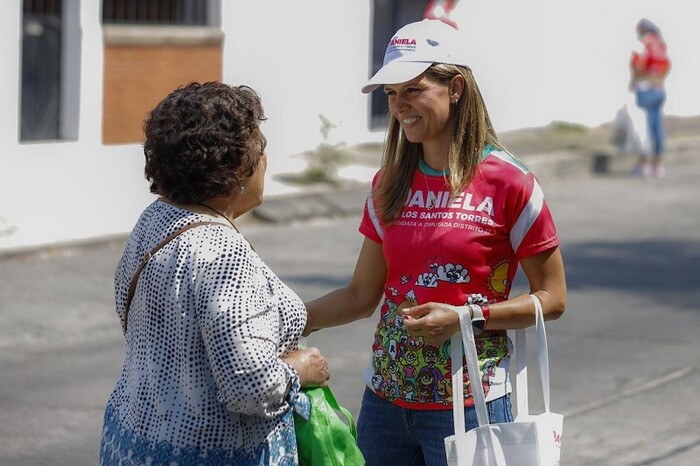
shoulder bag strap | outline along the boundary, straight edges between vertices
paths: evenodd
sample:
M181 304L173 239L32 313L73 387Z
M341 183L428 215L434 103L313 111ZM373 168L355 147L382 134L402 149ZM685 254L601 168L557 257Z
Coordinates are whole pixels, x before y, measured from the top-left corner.
M185 226L177 230L157 244L153 249L146 253L133 276L129 288L125 307L124 328L123 328L125 335L127 330L128 316L131 301L132 301L137 285L138 279L142 271L152 257L167 244L181 234L193 228L206 225L218 225L229 226L220 222L209 221L205 222L196 222Z

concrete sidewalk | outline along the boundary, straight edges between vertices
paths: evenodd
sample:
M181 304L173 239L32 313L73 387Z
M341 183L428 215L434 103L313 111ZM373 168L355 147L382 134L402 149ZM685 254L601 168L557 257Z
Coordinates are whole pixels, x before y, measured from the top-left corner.
M298 193L266 197L264 203L249 214L245 221L258 221L276 223L283 223L321 218L339 217L362 213L365 200L369 190L369 183L354 182L339 188L317 189ZM551 183L589 176L628 176L637 161L637 157L621 154L617 154L613 146L596 149L564 150L520 157L530 169L534 171L545 188ZM669 139L664 157L667 165L681 165L700 156L700 133L696 136Z
M323 218L331 218L362 214L370 183L349 178L338 187L315 184L307 188L301 187L292 192L281 194L267 195L262 205L239 219L239 224L264 223L280 224ZM627 176L636 162L636 157L617 154L613 146L605 146L598 149L592 148L565 150L521 156L515 152L537 175L545 190L547 185L568 179L592 176ZM91 238L40 245L30 245L13 248L0 249L0 260L19 256L46 255L57 254L70 248L83 247L114 241L123 242L128 232L104 236L96 236ZM700 156L700 134L692 136L677 137L667 140L666 165L680 165ZM372 154L369 158L365 152L362 156L362 168L365 172L369 169L377 170L381 154ZM13 224L0 217L0 234L13 235ZM377 167L367 166L367 160L376 161Z

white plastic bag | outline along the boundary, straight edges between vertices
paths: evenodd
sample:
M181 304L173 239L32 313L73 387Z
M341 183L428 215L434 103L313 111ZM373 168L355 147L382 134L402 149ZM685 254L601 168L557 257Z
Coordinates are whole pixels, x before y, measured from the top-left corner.
M651 140L645 114L643 110L636 105L635 97L634 93L628 93L628 97L625 103L617 112L613 123L613 143L618 149L623 154L638 156L649 156L651 153Z

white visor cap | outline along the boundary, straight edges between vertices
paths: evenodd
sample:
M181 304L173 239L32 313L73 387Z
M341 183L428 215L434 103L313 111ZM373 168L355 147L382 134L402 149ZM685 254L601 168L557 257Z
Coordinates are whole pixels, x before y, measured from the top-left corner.
M443 63L463 66L469 68L469 60L466 54L466 48L458 31L451 26L439 20L424 19L418 22L411 23L399 29L389 42L386 50L382 67L361 89L363 93L370 93L382 85L403 83L417 77L425 71L434 63Z

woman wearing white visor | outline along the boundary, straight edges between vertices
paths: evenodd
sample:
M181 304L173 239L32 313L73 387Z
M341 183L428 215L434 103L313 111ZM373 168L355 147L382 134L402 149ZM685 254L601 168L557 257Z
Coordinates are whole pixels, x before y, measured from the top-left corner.
M511 285L520 265L529 283L529 293L539 296L547 321L562 316L566 303L565 273L555 225L536 176L499 144L477 85L462 51L467 46L455 29L437 20L425 20L407 25L396 32L387 48L383 66L361 90L366 93L382 87L389 100L388 128L382 165L373 182L359 230L365 237L352 278L347 285L306 304L309 317L306 332L339 325L372 315L382 300L371 352L371 361L366 372L366 388L358 421L359 443L369 465L446 465L444 438L453 434L452 402L464 403L468 429L478 426L469 387L463 400L452 400L449 338L459 330L459 314L468 312L477 331L477 345L482 381L492 422L512 422L508 368L511 349L506 330L531 326L536 321L533 303L527 294L511 296Z

